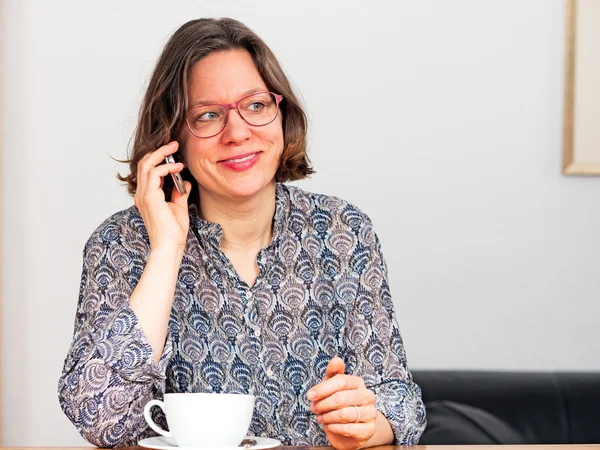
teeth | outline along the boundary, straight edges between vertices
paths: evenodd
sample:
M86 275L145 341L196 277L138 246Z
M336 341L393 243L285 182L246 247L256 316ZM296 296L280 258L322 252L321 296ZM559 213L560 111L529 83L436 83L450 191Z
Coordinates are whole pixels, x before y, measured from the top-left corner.
M241 162L246 161L250 159L256 155L254 154L238 159L233 159L227 161L229 162Z

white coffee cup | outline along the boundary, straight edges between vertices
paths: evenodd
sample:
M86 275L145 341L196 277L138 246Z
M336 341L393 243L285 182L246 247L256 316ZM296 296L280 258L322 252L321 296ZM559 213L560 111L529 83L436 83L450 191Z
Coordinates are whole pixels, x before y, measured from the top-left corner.
M252 419L255 397L251 395L237 394L193 393L169 393L164 395L164 402L160 400L152 400L146 404L144 411L144 417L151 428L162 436L172 438L178 447L235 447L239 445L246 435ZM159 406L165 414L170 431L166 431L159 427L152 419L150 411L153 406Z

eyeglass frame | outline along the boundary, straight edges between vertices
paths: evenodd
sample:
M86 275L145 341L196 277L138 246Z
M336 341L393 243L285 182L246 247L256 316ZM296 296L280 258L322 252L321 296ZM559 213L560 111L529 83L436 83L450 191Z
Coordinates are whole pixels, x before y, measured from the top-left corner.
M246 96L233 103L227 104L220 104L198 105L187 110L186 117L186 124L189 130L195 137L200 139L213 137L223 132L227 124L229 115L229 111L233 109L237 112L241 119L249 125L255 127L260 127L265 126L273 122L279 116L279 105L284 99L283 95L268 91L260 91ZM269 94L274 96L276 100L276 104L277 112L273 119L265 124L257 125L252 124L246 120L240 112L238 108L239 103L246 99L261 94ZM208 107L217 106L223 107L226 109L222 128L215 134L208 136L199 136L195 134L189 123L188 118L189 113L195 109Z

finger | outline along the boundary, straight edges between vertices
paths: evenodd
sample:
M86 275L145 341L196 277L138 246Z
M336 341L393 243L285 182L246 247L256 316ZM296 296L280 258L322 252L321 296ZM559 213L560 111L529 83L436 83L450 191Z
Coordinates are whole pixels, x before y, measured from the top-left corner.
M337 374L331 378L327 379L312 387L307 394L307 399L314 401L318 401L330 396L336 392L344 390L357 389L364 386L364 381L360 377L351 375Z
M330 360L326 368L324 380L331 378L338 374L343 374L345 369L345 365L343 360L340 357L336 356Z
M334 424L330 424L325 426L329 432L356 439L361 440L366 440L370 439L373 435L375 431L375 422L368 422L370 423Z
M146 191L151 192L160 189L162 180L164 177L172 173L181 172L185 166L181 163L175 163L173 164L163 164L159 166L155 167L149 171L147 178L147 182Z
M342 359L336 356L330 360L326 368L324 379L324 381L330 379L338 374L343 374L345 369L345 365ZM318 394L319 390L315 390L316 387L321 385L324 382L321 382L310 389L307 393L307 397L310 401L320 398Z
M370 405L375 403L376 396L373 392L365 388L362 389L344 390L336 392L320 401L316 401L311 404L311 411L317 414L321 414L327 412L349 407L355 405Z
M148 153L139 161L138 166L137 173L138 189L145 190L147 177L149 171L163 162L166 156L175 153L177 150L179 145L177 141L173 141L160 147L156 150Z
M173 141L157 149L149 152L142 157L138 163L138 171L141 169L146 171L162 163L167 156L176 152L179 145L177 141Z
M348 423L362 423L376 420L377 414L377 410L374 405L369 405L365 406L351 406L317 415L317 419L321 424Z
M171 201L181 207L187 208L187 201L191 191L192 184L188 181L184 181L185 191L186 189L186 194L182 194L178 191L176 187L173 187L171 197Z

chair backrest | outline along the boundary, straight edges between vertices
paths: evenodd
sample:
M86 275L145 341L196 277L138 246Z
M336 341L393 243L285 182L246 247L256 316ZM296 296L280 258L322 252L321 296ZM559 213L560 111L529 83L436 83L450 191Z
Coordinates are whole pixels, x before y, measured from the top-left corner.
M566 443L583 444L600 442L600 373L505 372L491 371L455 371L417 370L412 372L416 383L421 387L425 404L431 406L430 424L435 424L436 430L427 429L420 443L431 444L435 434L436 443L441 443L440 439L448 440L447 444L515 443L542 444L561 444ZM464 442L469 431L474 436L487 436L478 442ZM463 437L457 429L457 423L463 424ZM447 437L442 438L445 426L449 427ZM500 439L506 439L511 442L494 442Z

